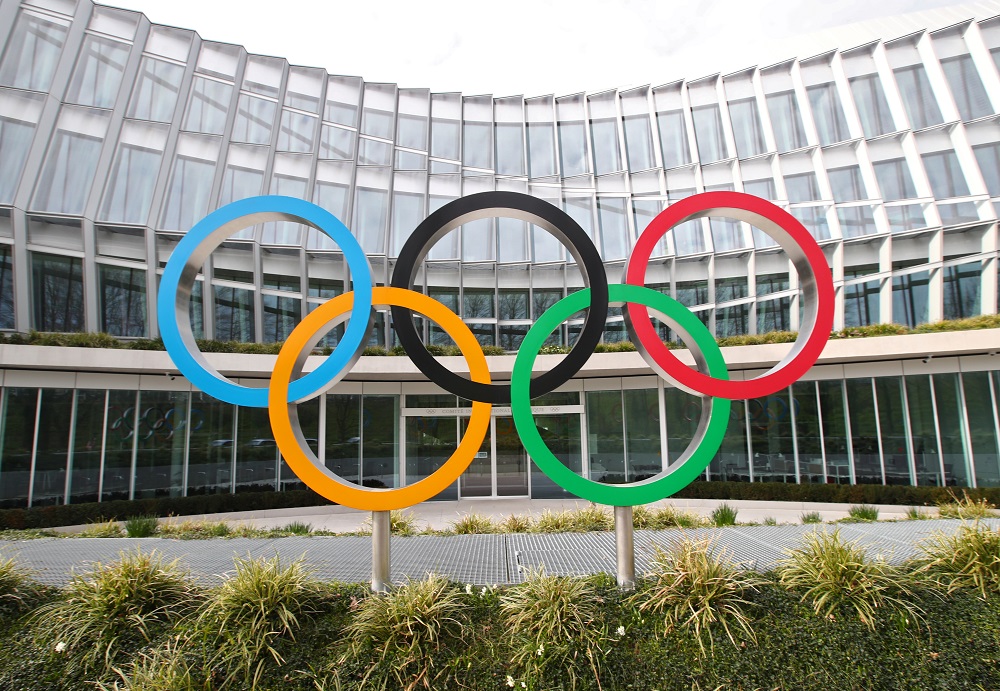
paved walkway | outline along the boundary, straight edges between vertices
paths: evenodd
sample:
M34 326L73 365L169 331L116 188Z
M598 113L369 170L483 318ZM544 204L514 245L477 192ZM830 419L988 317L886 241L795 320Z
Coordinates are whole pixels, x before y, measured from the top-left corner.
M178 559L200 583L214 585L233 569L233 557L279 556L289 560L303 558L322 579L350 582L368 582L371 574L371 538L363 536L312 537L182 540L159 538L49 538L19 541L0 541L0 556L12 558L33 571L39 581L57 586L66 583L74 572L84 571L93 561L111 562L124 550L160 551L169 560ZM600 572L615 573L614 533L522 534L394 537L391 542L393 583L437 572L456 581L478 585L516 583L522 580L526 569L544 567L549 574L578 575ZM934 520L824 525L744 526L636 532L635 540L637 573L647 570L655 545L666 546L686 538L714 538L718 547L728 549L732 558L758 570L768 570L809 531L839 529L845 538L858 540L873 557L879 553L897 564L918 553L917 543L938 531L953 532L963 523L957 520ZM1000 518L986 521L993 528L1000 527Z

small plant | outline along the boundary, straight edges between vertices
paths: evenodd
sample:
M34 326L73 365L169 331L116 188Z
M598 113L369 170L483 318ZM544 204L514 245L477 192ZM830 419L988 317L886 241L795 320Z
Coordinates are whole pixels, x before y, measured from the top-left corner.
M847 520L851 521L866 522L870 522L877 521L879 513L878 508L871 505L862 504L860 505L853 505L849 508Z
M417 535L418 531L416 518L412 512L401 510L392 510L390 516L390 531L391 535L408 536ZM367 527L367 533L371 530L370 521L366 521Z
M711 626L719 623L734 646L738 645L732 629L739 628L752 640L756 638L744 610L750 603L743 598L746 593L757 589L761 581L729 560L725 549L714 553L712 540L684 540L667 553L657 545L648 578L648 587L640 589L630 597L630 602L641 612L650 612L663 617L664 635L679 627L690 629L698 642L702 655L706 652L705 639L712 647Z
M191 520L186 520L179 523L165 523L159 527L159 533L163 536L182 540L191 539L202 539L216 537L228 537L233 532L227 522L218 522ZM266 531L253 531L254 535L243 535L247 537L267 535Z
M120 650L124 650L140 641L149 642L158 627L175 623L197 604L197 591L175 562L165 563L156 551L145 553L137 550L129 553L121 553L120 560L108 564L96 563L90 572L75 577L56 600L40 607L31 616L41 640L51 646L61 647L69 657L69 670L99 670L103 673L110 671Z
M530 532L532 528L532 523L530 518L526 516L516 515L511 514L501 521L497 526L498 532L505 533L523 533Z
M513 664L522 670L526 678L541 679L549 669L561 671L567 675L572 687L576 687L578 666L584 663L594 678L598 677L604 653L602 647L611 640L604 626L600 624L599 616L601 609L599 594L595 578L573 578L547 575L542 571L529 573L524 583L506 590L500 596L500 606L510 638Z
M905 520L926 520L932 518L931 514L914 506L912 506L907 508L905 515Z
M911 601L910 579L901 571L888 564L884 558L869 559L857 541L847 542L836 532L814 532L806 536L802 547L789 551L786 559L780 562L777 571L781 584L790 589L803 591L802 602L810 601L816 614L830 618L842 607L853 610L862 622L870 628L874 628L876 611L881 609L907 613L915 618L919 616L919 610Z
M113 520L99 521L90 524L83 530L79 534L80 537L96 538L115 538L122 537L123 533L122 529L118 522Z
M325 595L324 589L300 559L284 566L276 555L273 559L257 558L235 559L235 573L214 592L198 619L198 628L207 638L208 646L216 650L212 664L226 670L228 677L240 672L255 687L264 671L268 657L278 664L284 663L278 648L284 639L294 639L303 619L309 618L321 611Z
M186 642L179 637L170 640L164 645L147 652L142 652L124 669L115 667L114 671L120 678L120 682L116 681L109 685L101 682L95 682L96 688L100 691L199 691L206 688L194 664L188 660L183 651Z
M463 613L466 606L459 591L441 576L431 575L420 581L411 581L383 596L371 596L362 601L345 633L351 644L341 663L352 657L356 658L374 653L376 660L369 666L361 685L365 686L369 679L383 689L396 688L411 690L419 686L432 689L444 670L436 668L436 659L441 651L461 642L465 619Z
M590 504L583 508L570 512L570 516L573 532L608 531L614 530L614 522L613 515L608 511L601 507L594 504Z
M489 517L474 513L470 513L463 516L451 524L451 530L456 534L484 534L496 532L492 521Z
M938 532L919 545L924 554L913 561L918 574L924 576L950 593L958 589L971 588L978 590L983 600L1000 589L1000 531L977 524L971 525L962 525L953 536Z
M532 532L543 533L556 533L573 532L574 521L570 511L564 511L555 512L547 509L534 521L532 528Z
M737 510L727 503L722 503L710 513L710 522L717 527L731 526L736 524L737 514Z
M651 512L650 516L649 529L656 530L674 528L694 528L704 526L706 521L695 513L684 511L680 511L670 506L666 506Z
M962 497L958 497L954 492L949 491L950 501L938 504L939 515L943 518L978 519L997 516L996 506L984 498L977 500L972 499L967 491L963 490Z
M151 537L157 532L158 522L158 517L151 515L145 515L141 516L136 516L126 519L125 524L125 530L128 537L137 538Z
M633 506L633 525L634 529L648 529L652 521L653 514L645 505Z
M283 533L289 533L293 535L305 536L312 534L313 528L311 524L299 521L295 521L288 524L281 529Z
M777 526L778 524L777 520L773 517L765 517L763 521L763 525L768 526Z
M802 513L800 517L802 524L818 524L824 522L821 515L817 510L812 512L806 512Z
M32 580L29 572L16 564L13 559L0 559L0 615L18 611L28 607L37 598L41 591L40 586Z

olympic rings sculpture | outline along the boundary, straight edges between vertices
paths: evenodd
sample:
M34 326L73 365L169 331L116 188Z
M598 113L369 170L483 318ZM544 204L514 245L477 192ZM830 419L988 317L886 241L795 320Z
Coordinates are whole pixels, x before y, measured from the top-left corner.
M622 506L644 504L672 495L699 476L720 448L730 419L731 400L767 397L801 377L819 357L832 329L834 288L824 254L808 231L789 213L765 200L737 192L705 192L670 205L642 231L626 264L623 284L609 284L601 256L589 235L565 212L538 198L514 192L485 192L453 200L424 219L403 244L388 287L374 286L368 260L356 238L337 217L306 201L280 196L262 196L233 202L206 216L185 235L166 264L159 293L158 314L163 343L178 369L200 390L233 405L268 408L274 438L288 465L305 484L330 501L362 510L383 511L411 506L433 497L454 482L471 463L488 431L493 404L509 404L517 433L530 457L547 476L571 493L597 503ZM385 489L354 485L327 469L311 450L299 425L297 405L328 391L348 373L361 354L377 307L390 308L396 333L411 360L427 378L445 390L472 401L471 416L464 435L451 457L428 477L404 487ZM189 319L194 280L211 252L235 231L270 220L306 224L328 235L339 247L349 268L353 289L322 304L306 316L281 346L268 389L244 387L224 377L199 353ZM581 369L600 341L611 305L624 305L626 328L643 359L656 372L681 389L700 397L702 409L691 445L670 468L645 480L619 485L596 483L569 470L547 447L533 420L530 400L562 386ZM750 223L775 239L796 267L804 299L803 328L788 354L764 375L743 381L731 381L718 344L700 320L676 300L642 285L654 246L668 231L689 220L719 215ZM509 384L493 382L480 344L463 320L443 304L412 289L422 260L438 238L467 222L490 217L518 218L548 231L564 244L581 271L584 288L555 303L530 327L516 355ZM469 379L448 369L427 352L414 324L413 311L433 321L454 340L469 365ZM536 357L548 336L567 318L584 309L587 313L578 340L559 364L534 376ZM696 370L684 365L660 340L649 311L679 335L695 358ZM327 332L346 321L345 333L335 349L315 370L303 375L306 359Z

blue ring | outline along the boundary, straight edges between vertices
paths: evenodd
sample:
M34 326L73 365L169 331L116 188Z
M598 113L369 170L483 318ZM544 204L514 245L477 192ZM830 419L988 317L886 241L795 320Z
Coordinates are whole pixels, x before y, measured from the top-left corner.
M372 308L372 277L367 258L357 240L348 228L331 213L312 203L290 197L269 195L253 197L233 202L211 213L195 225L182 239L167 262L161 281L157 309L160 333L165 347L178 369L195 387L219 400L240 406L268 408L268 389L242 386L205 369L189 350L182 337L175 308L182 272L190 257L209 236L223 225L252 214L263 213L284 213L295 217L326 234L340 247L350 272L354 293L353 316L365 314L365 318L351 318L337 347L315 370L290 384L289 395L292 401L305 399L321 389L350 366L367 339L368 316Z

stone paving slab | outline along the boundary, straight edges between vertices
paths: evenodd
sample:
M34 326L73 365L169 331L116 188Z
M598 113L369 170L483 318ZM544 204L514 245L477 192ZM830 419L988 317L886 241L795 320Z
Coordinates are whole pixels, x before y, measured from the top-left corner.
M233 572L234 557L272 557L277 554L287 561L303 558L324 581L369 582L371 575L371 539L365 536L294 536L279 538L216 538L200 540L181 540L162 538L47 538L17 541L0 541L0 557L10 557L32 571L41 583L64 586L74 574L87 572L95 562L111 562L129 550L159 551L167 561L177 559L198 582L211 587ZM529 571L543 568L547 573L561 575L585 575L599 572L614 573L616 566L614 534L586 533L434 536L393 537L391 544L391 579L397 583L437 573L459 582L481 585L520 583ZM957 520L939 519L931 520L871 523L763 526L635 531L636 569L639 574L647 572L658 545L663 550L685 539L711 539L715 549L724 549L733 560L760 571L769 570L810 532L839 530L847 540L857 540L871 556L881 555L894 563L901 563L919 553L918 543L937 532L954 533L963 523ZM1000 518L982 521L994 529L1000 528Z

